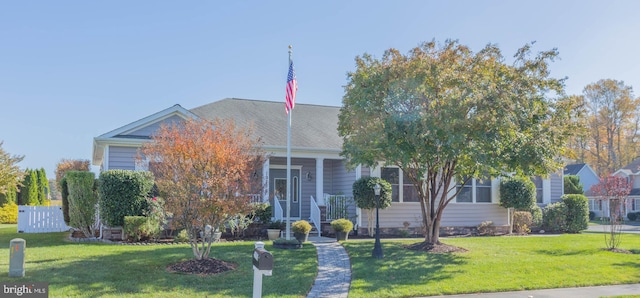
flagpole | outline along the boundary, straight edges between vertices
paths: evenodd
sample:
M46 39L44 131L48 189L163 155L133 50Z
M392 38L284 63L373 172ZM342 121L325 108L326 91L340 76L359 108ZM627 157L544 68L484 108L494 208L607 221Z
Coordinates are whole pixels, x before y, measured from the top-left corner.
M287 128L287 165L286 200L286 240L290 240L290 230L291 228L290 224L290 220L291 188L291 120L293 109L290 109L288 113ZM291 64L292 58L292 47L293 46L289 45L288 49L289 59L289 65Z

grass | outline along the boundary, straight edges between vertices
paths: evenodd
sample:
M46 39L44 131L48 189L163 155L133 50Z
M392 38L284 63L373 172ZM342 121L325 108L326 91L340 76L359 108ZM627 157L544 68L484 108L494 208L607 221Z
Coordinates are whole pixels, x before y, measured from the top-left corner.
M252 295L253 278L252 259L254 242L234 242L213 244L211 256L215 258L238 264L237 270L213 276L199 276L171 273L164 270L168 265L193 258L189 245L118 245L99 243L77 243L66 240L68 233L25 234L16 234L16 225L0 225L0 282L17 280L8 277L9 259L9 241L14 238L22 238L26 240L26 252L25 277L21 279L27 282L49 282L50 297L236 297L248 297ZM302 249L294 250L273 249L271 242L267 242L265 248L274 254L274 265L273 276L263 276L263 297L302 297L309 291L317 273L317 260L315 247L306 244Z
M467 253L445 254L430 254L405 249L402 245L414 243L417 241L383 241L384 259L376 260L371 258L373 241L349 241L344 243L352 261L352 281L349 297L402 297L506 291L635 283L640 280L640 235L624 234L620 248L634 251L636 254L624 254L605 251L603 234L572 234L553 236L448 238L442 242L468 249Z

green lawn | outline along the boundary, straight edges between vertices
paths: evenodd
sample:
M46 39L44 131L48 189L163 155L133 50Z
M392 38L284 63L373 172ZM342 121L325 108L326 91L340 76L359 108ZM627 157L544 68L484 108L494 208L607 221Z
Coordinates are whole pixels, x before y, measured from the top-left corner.
M352 267L352 281L349 297L404 297L518 290L617 284L640 282L640 235L623 234L621 249L633 250L636 254L622 254L601 250L604 246L604 239L601 233L550 236L444 238L442 242L468 249L467 253L445 254L430 254L403 249L402 245L417 242L382 240L385 259L377 260L370 258L374 241L353 241L343 242L351 257Z
M74 243L66 240L68 233L25 234L16 234L16 225L0 225L0 282L17 280L8 277L9 257L9 241L14 238L26 238L26 275L22 280L32 282L49 282L50 297L198 297L248 297L252 295L253 278L252 261L253 242L217 243L212 249L211 257L239 264L238 268L233 271L214 276L198 276L170 273L165 270L167 265L192 258L191 248L187 245L117 245L98 243ZM309 244L298 250L286 250L274 249L267 241L266 249L273 253L275 266L272 276L263 276L263 297L302 297L309 291L317 273L317 260L315 247Z

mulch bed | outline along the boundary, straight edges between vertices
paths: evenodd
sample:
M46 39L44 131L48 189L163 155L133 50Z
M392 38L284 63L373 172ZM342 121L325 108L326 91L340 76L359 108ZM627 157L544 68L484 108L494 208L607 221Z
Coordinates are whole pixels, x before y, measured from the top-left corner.
M213 275L237 269L237 264L227 262L213 258L204 258L206 259L199 260L193 259L171 265L167 267L167 271L177 273L187 274L204 275Z
M409 245L405 245L405 249L406 248L411 250L424 251L431 253L456 253L467 252L467 250L463 248L458 247L445 244L432 244L424 242L420 242L415 244Z
M634 252L628 250L616 248L611 249L603 248L603 250L605 250L617 253L630 254L634 254Z

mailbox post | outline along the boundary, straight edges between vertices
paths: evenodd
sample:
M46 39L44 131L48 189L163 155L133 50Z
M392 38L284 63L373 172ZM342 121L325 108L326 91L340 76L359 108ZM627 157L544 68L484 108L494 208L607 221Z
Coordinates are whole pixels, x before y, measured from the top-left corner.
M270 276L272 275L273 263L273 258L272 254L264 249L264 242L256 242L253 254L253 268L254 272L253 293L253 298L258 298L262 297L262 275Z

